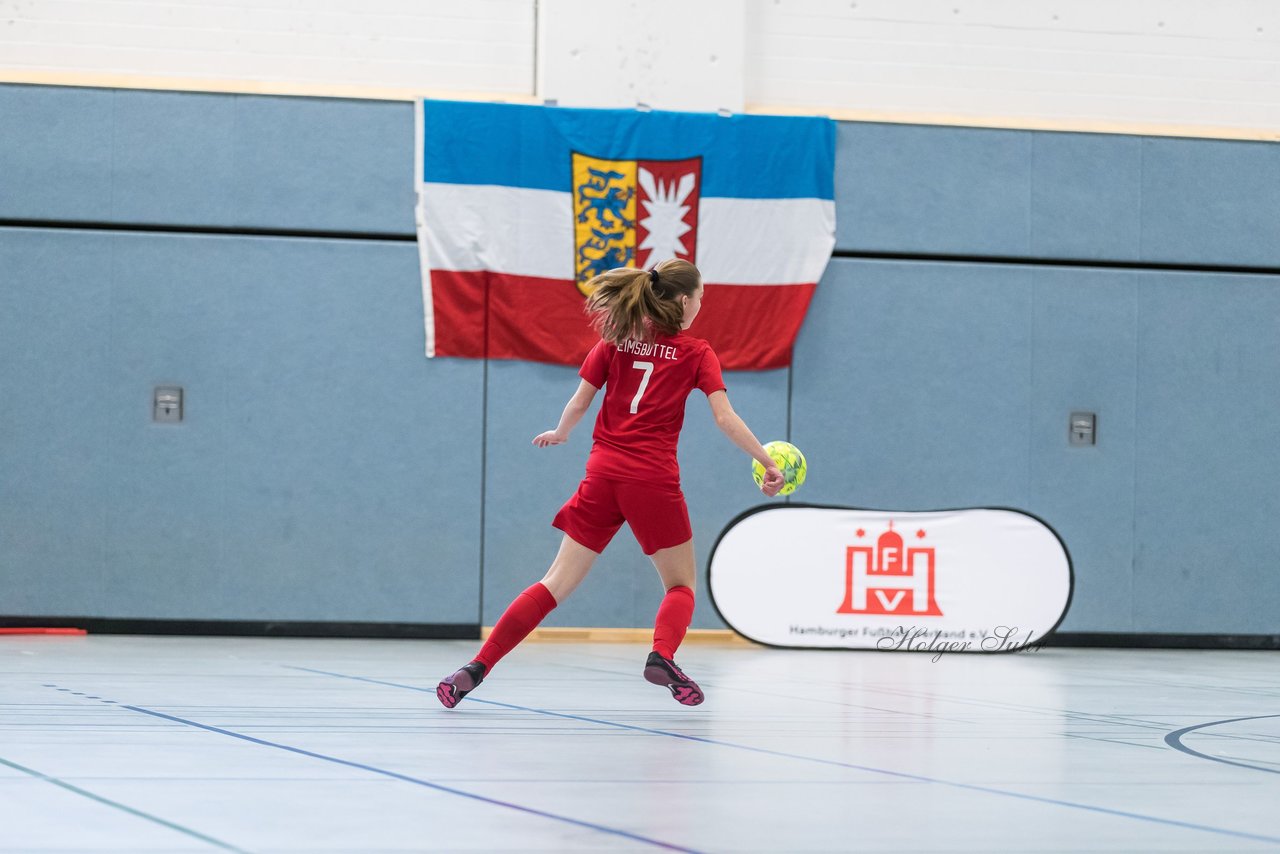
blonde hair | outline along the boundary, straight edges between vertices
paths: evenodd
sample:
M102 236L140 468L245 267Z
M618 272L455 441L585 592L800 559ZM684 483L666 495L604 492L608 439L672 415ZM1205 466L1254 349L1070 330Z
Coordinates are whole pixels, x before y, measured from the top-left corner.
M695 296L701 283L701 275L694 265L681 259L667 259L649 271L633 268L617 268L596 276L587 283L594 289L587 300L586 309L603 340L616 344L630 338L643 339L649 338L651 327L668 335L675 335L682 329L684 312L681 296Z

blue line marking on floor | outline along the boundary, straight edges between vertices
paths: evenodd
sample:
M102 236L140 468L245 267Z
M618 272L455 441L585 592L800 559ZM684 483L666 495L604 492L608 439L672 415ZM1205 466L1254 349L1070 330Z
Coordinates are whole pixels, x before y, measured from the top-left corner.
M616 836L668 850L699 854L696 850L650 838L618 829L484 796L392 771L365 764L262 739L141 707L120 703L117 707L142 714L238 739L261 746L270 747L375 774L461 797Z
M0 764L21 772L99 803L178 832L222 849L240 854L249 854L244 850L194 830L85 790L59 779L0 757Z
M1280 774L1280 770L1214 756L1197 751L1182 743L1182 738L1189 733L1209 727L1238 722L1280 717L1279 713L1205 722L1187 727L1168 733L1164 738L1165 743L1176 750L1195 757L1234 766L1276 774Z
M1147 815L1093 805L1079 803L989 787L860 765L841 761L808 756L657 729L489 700L467 697L463 701L528 712L536 714L586 722L616 728L643 732L695 742L827 765L841 767L905 779L1064 807L1249 840L1280 844L1280 838ZM434 689L291 665L282 665L286 668L333 677L432 694Z

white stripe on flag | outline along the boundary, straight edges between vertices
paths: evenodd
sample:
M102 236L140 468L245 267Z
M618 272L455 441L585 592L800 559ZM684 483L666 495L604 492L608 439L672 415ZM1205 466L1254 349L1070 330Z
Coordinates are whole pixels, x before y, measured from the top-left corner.
M501 273L566 280L574 279L574 241L572 208L569 193L488 185L471 185L424 183L421 190L425 237L434 269L457 271L487 270Z
M568 193L497 186L425 183L421 191L424 238L433 268L457 271L489 270L508 274L566 280L574 278L574 239L571 197ZM712 197L700 201L697 255L698 266L707 282L722 284L790 284L818 282L834 247L835 210L833 201L817 199L744 199Z
M700 201L697 255L697 265L705 281L724 284L784 284L815 283L820 279L834 248L835 209L832 201L816 199L746 199L711 197Z
M417 244L418 248L424 309L425 347L425 353L428 358L435 357L435 321L433 295L430 273L431 269L426 240L418 239ZM421 209L421 198L419 204L415 209L416 226L421 234L424 215Z

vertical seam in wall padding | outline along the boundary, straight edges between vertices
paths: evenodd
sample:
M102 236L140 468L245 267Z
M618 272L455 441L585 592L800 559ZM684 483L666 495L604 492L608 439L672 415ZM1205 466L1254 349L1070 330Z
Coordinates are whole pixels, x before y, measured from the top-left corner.
M105 334L108 350L108 365L117 365L115 350L118 346L116 338L118 302L117 285L119 278L119 255L122 250L122 244L129 245L128 237L121 240L108 240L110 260L106 285L108 292L108 324ZM116 499L118 477L108 478L107 493L105 497L106 510L102 535L102 571L104 579L111 577L111 561L114 551L117 521L121 515L119 508L120 504ZM109 99L110 107L110 172L108 180L108 217L116 218L115 202L117 175L118 102L122 95L119 91L113 91ZM124 428L120 421L122 416L117 412L114 427L117 440ZM150 417L150 413L144 410L145 417ZM121 372L117 366L111 370Z
M110 162L108 212L108 218L114 219L116 212L114 208L116 176L116 153L117 121L116 117L117 109L117 102L121 95L120 91L114 91L109 98L110 106Z
M483 295L483 332L482 389L480 483L479 566L478 608L477 623L483 625L483 606L485 587L485 558L487 491L487 451L488 435L487 408L489 373L489 293L490 277L486 274Z
M219 535L215 536L214 565L219 576L224 578L231 577L227 554L228 541L232 530L228 484L230 476L230 466L219 466L218 476L216 480ZM227 98L230 114L231 140L239 139L241 132L240 119L244 98L233 93ZM222 311L221 321L226 324L228 329L233 327L234 310L230 288L223 287L219 290L219 306ZM217 438L217 446L227 460L232 456L231 419L222 419ZM229 402L230 396L226 387L226 372L222 372L221 382L223 397L222 403L224 412L230 412ZM215 393L215 388L211 387L208 393L211 398ZM214 245L222 244L223 240L213 240Z
M1138 468L1137 447L1140 384L1140 356L1141 352L1139 307L1141 279L1132 283L1133 299L1134 384L1131 464L1133 475L1131 498L1131 566L1129 578L1129 591L1130 631L1136 625L1135 604L1133 597L1138 566L1137 508L1136 501L1138 486ZM1145 163L1146 141L1139 139L1139 182L1138 205L1139 222L1137 259L1140 263L1144 257L1143 239L1144 235Z
M1029 396L1026 451L1027 457L1027 475L1025 499L1025 506L1031 507L1035 481L1034 470L1034 446L1037 402L1035 390L1036 340L1036 312L1038 281L1033 277L1031 283L1029 319L1029 327L1028 392Z
M1133 594L1135 585L1138 560L1137 515L1136 499L1138 487L1138 474L1137 441L1139 425L1138 420L1140 409L1138 399L1141 391L1140 376L1140 356L1141 352L1139 306L1140 294L1139 290L1140 282L1131 283L1133 298L1132 308L1133 314L1133 335L1134 351L1133 378L1134 384L1131 435L1131 546L1129 584L1130 619L1129 630L1133 629L1135 622Z
M477 623L483 625L484 576L485 560L486 518L487 450L488 435L487 414L488 372L488 359L484 358L482 368L482 406L481 419L480 500L479 541L478 559L479 563L478 608Z
M104 334L107 350L105 367L108 372L120 373L116 356L117 343L115 334L117 305L117 286L121 240L105 239L103 243L109 256L106 272L106 328ZM102 526L100 546L101 564L99 568L102 578L112 578L111 559L116 518L120 515L117 496L119 477L109 477L104 488ZM122 415L116 410L109 428L114 433L110 438L111 447L116 448L123 428L120 422ZM115 382L118 377L108 376L108 382ZM119 459L117 455L113 455L112 463ZM112 148L112 157L114 162L114 142ZM127 400L134 399L128 395Z
M234 526L231 512L230 483L232 468L228 465L217 466L218 474L216 481L219 533L215 538L215 568L220 578L231 578L231 569L228 558L228 545ZM225 460L233 457L232 419L222 419L217 432L217 447ZM212 386L208 393L211 399L217 394L223 412L233 412L226 371L221 373L216 386ZM219 289L222 312L222 321L227 324L228 329L232 328L235 311L232 305L231 288L224 287Z
M1034 446L1036 417L1035 371L1036 357L1036 300L1038 281L1036 277L1032 275L1031 284L1029 320L1028 401L1027 443L1026 448L1027 459L1025 505L1031 507L1035 481L1034 466ZM1027 237L1026 252L1031 255L1034 251L1034 193L1036 150L1036 134L1029 134L1029 151L1028 198L1026 233Z
M1139 182L1138 205L1139 228L1138 233L1138 251L1136 260L1140 263L1144 260L1144 211L1145 189L1145 159L1146 141L1138 139L1139 155Z
M787 389L786 412L786 442L792 442L792 415L793 385L795 349L793 344L791 355L791 359L787 367ZM791 503L791 496L784 496L785 503Z
M793 347L791 359L787 367L787 395L786 418L786 441L792 442L792 401L793 389L794 357L794 349Z
M1027 196L1028 204L1026 214L1026 251L1028 255L1034 254L1034 191L1035 173L1036 135L1032 133L1027 135L1029 142Z

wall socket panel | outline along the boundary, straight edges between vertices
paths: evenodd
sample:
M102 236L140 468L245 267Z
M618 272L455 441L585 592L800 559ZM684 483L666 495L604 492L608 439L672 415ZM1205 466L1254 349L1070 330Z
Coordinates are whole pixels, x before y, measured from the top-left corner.
M1069 445L1074 446L1091 446L1096 445L1097 431L1097 417L1095 412L1071 412L1069 420Z
M153 402L153 421L157 423L181 423L183 419L184 396L182 387L170 386L159 386L154 389Z

